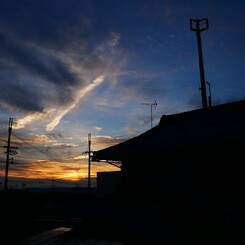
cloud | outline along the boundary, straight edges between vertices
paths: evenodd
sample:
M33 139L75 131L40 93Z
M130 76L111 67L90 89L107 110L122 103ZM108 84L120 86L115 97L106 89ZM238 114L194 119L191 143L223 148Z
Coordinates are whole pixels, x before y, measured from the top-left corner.
M105 75L101 75L95 79L85 87L79 90L74 97L75 97L73 101L67 106L63 108L54 108L46 109L42 112L35 112L27 115L22 118L17 120L14 124L13 126L15 129L19 129L24 128L34 122L36 122L44 118L49 119L51 119L51 123L50 121L46 126L46 130L48 131L52 131L59 123L61 119L75 107L84 96L96 87L100 85L105 79Z
M71 110L75 107L80 100L89 92L99 85L104 81L105 77L104 75L101 75L94 80L87 86L79 91L74 101L68 107L63 110L59 110L58 109L57 114L51 122L46 126L46 130L48 131L52 131L59 123L62 118Z
M90 45L89 36L84 36L80 43L78 39L79 35L74 35L74 40L66 39L72 43L67 43L64 49L58 49L45 43L43 45L34 38L26 42L18 31L13 35L6 30L7 26L0 34L0 50L2 54L0 61L2 65L0 69L0 79L7 81L2 87L3 88L0 92L0 105L8 110L15 112L20 112L25 115L16 121L15 126L16 129L24 128L32 122L52 120L46 126L47 131L52 131L59 123L62 118L74 108L81 99L86 94L100 84L104 78L101 74L105 73L109 66L113 64L114 57L118 55L116 48L120 39L120 35L114 32L106 34L104 40L93 45Z
M103 149L103 148L118 144L129 139L127 136L123 137L115 137L109 136L102 135L98 136L93 136L92 143L93 141L93 146L96 146L96 149L92 149L95 150Z
M14 122L13 127L15 129L19 129L24 128L28 125L30 125L33 121L37 121L41 120L44 116L45 114L45 117L49 117L53 111L54 110L47 110L43 112L35 112L28 115Z
M96 132L99 132L103 129L101 127L95 126L94 129Z
M31 91L30 88L23 88L20 84L9 83L7 81L1 85L0 100L0 104L2 107L7 109L11 111L18 110L18 111L33 112L39 112L43 110L41 103L37 102L41 99L41 94L36 91ZM34 96L35 100L31 100Z
M21 117L16 125L19 128L27 126L30 123L39 120L52 120L47 127L48 131L52 129L60 122L61 118L69 112L78 102L83 92L90 88L90 81L94 87L93 81L102 74L106 74L108 68L113 69L115 57L120 55L118 47L121 35L116 31L111 31L110 28L103 26L101 22L96 21L94 14L94 3L85 1L74 1L70 4L62 0L58 3L51 1L34 1L25 0L21 3L14 0L10 2L3 0L0 12L0 80L2 81L0 93L0 103L1 107L14 113L20 113Z

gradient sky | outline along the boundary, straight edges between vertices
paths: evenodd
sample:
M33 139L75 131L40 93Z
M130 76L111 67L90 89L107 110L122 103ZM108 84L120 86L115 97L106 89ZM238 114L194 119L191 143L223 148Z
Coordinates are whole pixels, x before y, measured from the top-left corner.
M201 33L204 67L206 80L211 84L212 101L214 105L245 99L245 18L244 14L245 4L244 0L206 0L145 0L102 0L0 0L0 142L1 148L0 169L1 183L3 187L6 161L6 150L9 118L13 118L13 127L11 139L11 147L18 147L18 154L10 156L9 173L9 186L19 188L24 186L39 185L69 181L71 185L87 186L87 168L88 134L91 134L91 150L98 150L139 135L157 124L163 114L167 115L202 108L196 33L190 30L189 18L197 19L208 18L209 29ZM92 177L96 177L97 171L118 171L119 169L108 164L92 163ZM156 107L150 107L154 101L158 102Z

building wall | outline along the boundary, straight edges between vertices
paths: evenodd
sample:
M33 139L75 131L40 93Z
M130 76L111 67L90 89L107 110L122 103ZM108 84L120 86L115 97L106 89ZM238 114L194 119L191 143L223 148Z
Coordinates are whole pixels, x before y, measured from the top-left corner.
M113 171L111 172L98 172L97 175L97 195L98 197L102 197L111 195L116 194L120 191L121 183L121 171Z
M235 192L241 192L245 186L245 179L243 176L244 170L244 166L242 162L243 157L243 141L225 141L227 142L210 143L201 145L197 145L187 148L176 148L175 150L154 152L150 155L145 155L142 151L142 155L123 164L122 173L122 177L124 193L136 197L165 197L170 200L168 197L175 198L181 197L186 195L199 196L201 198L207 195L213 196L216 195L225 198Z

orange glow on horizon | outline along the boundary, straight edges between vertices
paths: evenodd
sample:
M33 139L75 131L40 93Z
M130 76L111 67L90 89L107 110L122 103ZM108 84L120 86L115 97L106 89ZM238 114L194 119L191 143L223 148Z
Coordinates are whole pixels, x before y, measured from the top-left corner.
M86 180L88 177L88 165L87 161L82 162L80 161L79 162L72 161L72 163L64 162L66 163L60 163L49 161L43 160L39 160L35 162L26 163L20 167L20 164L13 165L9 164L9 168L8 175L9 178L16 178L25 180L33 180L52 179L56 180L65 181L77 182L82 180ZM119 169L107 163L103 163L91 162L91 170L90 174L91 178L97 178L97 172L118 171ZM4 179L5 173L5 168L0 170L0 177ZM76 157L80 160L81 160L81 157Z

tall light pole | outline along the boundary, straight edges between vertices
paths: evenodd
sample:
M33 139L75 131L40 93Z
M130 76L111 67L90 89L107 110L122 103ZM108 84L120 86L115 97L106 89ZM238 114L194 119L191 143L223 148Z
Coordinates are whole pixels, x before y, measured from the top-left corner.
M206 18L202 19L190 19L190 29L195 32L196 32L198 49L199 62L200 76L201 84L200 91L201 89L202 102L202 106L204 109L207 108L207 101L206 88L206 84L204 70L203 60L202 51L201 38L200 33L203 31L208 29L209 27L208 19Z
M152 110L153 106L155 109L157 105L157 103L154 99L154 103L141 103L141 104L150 106L151 110L151 129L152 127Z

